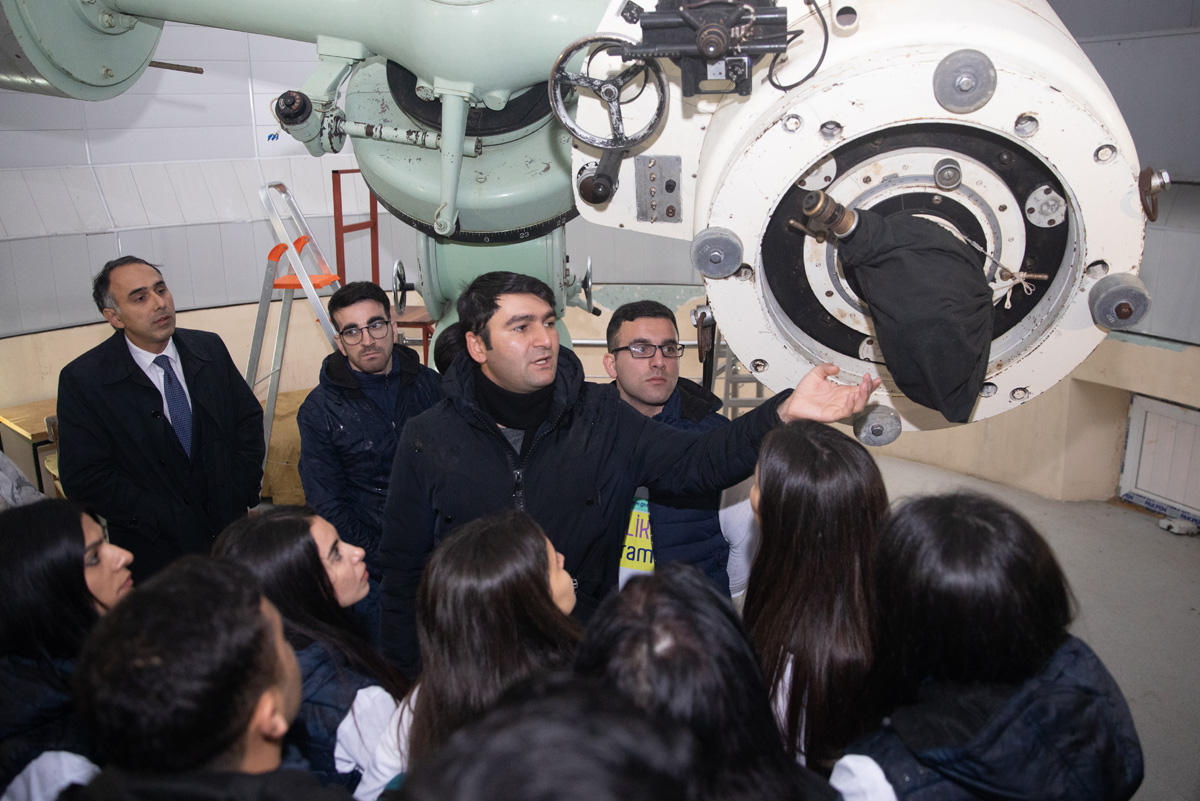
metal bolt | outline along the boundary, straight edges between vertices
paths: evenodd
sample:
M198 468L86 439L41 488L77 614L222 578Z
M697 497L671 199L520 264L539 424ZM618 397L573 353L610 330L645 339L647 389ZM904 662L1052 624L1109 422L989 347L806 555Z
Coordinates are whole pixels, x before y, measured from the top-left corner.
M952 190L957 188L961 184L962 178L962 171L958 162L953 159L946 158L940 161L935 165L934 178L936 185L943 190Z
M666 208L665 213L668 218L673 218L676 214L676 208L672 205L670 205Z
M755 372L762 372L766 370L769 364L763 359L754 359L751 363L750 367Z
M102 76L105 78L112 78L114 74L113 70L107 66L102 69Z
M980 392L981 397L985 398L994 396L998 392L998 388L993 382L985 382L982 386Z
M883 435L884 431L884 426L877 424L871 426L870 430L872 435L878 437Z
M793 114L789 114L783 118L783 126L786 131L791 132L797 132L801 127L802 123L802 119L799 115Z
M718 250L713 250L709 255L708 259L711 264L720 264L724 259L724 255L722 251Z
M968 93L974 90L977 84L975 77L968 73L962 73L955 80L955 88L962 93Z
M1028 389L1023 387L1014 388L1010 393L1010 398L1015 401L1021 401L1027 399L1030 393Z
M1117 304L1114 309L1114 313L1118 319L1125 320L1129 319L1133 315L1134 310L1131 304L1126 301L1124 301Z
M843 130L843 126L839 123L835 121L827 121L821 125L820 129L823 136L828 139L834 138L841 134Z
M112 14L108 12L103 12L100 16L101 25L106 28L111 28L115 26L115 22Z
M1018 136L1025 137L1029 137L1035 134L1040 126L1036 116L1031 114L1021 114L1016 120L1014 126L1014 131Z

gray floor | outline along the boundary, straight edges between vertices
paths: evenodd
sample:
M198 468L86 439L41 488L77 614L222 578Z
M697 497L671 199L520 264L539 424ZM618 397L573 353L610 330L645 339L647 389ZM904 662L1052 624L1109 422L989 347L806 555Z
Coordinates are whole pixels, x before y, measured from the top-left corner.
M1029 493L938 468L887 457L877 457L893 500L904 496L965 488L990 494L1020 509L1051 543L1068 577L1078 603L1078 617L1072 630L1098 653L1120 685L1130 705L1142 743L1145 761L1145 780L1134 801L1200 801L1200 538L1175 536L1157 527L1158 516L1114 502L1053 502Z

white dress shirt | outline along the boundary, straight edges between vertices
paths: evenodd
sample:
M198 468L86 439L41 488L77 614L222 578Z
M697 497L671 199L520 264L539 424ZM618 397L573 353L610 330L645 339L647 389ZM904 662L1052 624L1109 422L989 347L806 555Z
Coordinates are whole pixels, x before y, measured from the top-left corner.
M164 386L165 382L163 369L154 363L154 359L159 355L139 348L126 337L126 343L133 358L157 389L163 400L163 412L169 422L171 418L166 398ZM162 354L168 356L173 370L181 385L190 407L194 408L191 400L190 393L183 371L179 354L172 338L168 343Z

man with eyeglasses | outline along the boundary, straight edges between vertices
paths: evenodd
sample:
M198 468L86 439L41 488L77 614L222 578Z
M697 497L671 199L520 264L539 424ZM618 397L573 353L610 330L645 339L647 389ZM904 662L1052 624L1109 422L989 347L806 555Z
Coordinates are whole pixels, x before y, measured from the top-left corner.
M623 304L613 312L606 333L608 352L603 359L605 370L614 380L621 399L645 416L678 429L702 432L730 424L728 419L718 413L722 401L701 386L679 375L684 346L680 342L674 314L664 305L651 299ZM730 578L727 568L731 547L722 530L719 514L721 491L685 496L658 491L649 494L649 518L655 566L678 561L696 565L726 593L730 594Z
M301 437L299 471L307 503L336 528L342 540L366 550L366 562L373 585L377 585L381 572L377 557L381 528L381 517L398 437L408 419L435 404L442 396L439 374L421 364L416 351L397 343L397 329L390 319L391 306L386 292L370 281L346 283L329 298L328 313L337 333L336 350L324 359L318 385L307 397L296 415Z

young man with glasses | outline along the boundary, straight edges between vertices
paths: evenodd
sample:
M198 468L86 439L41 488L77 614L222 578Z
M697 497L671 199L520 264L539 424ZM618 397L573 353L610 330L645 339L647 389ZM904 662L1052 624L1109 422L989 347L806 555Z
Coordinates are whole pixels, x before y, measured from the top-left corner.
M722 401L701 386L679 376L684 347L680 342L674 314L664 305L651 299L624 304L614 311L606 332L608 352L603 359L606 372L614 379L621 399L644 415L678 429L702 432L729 425L729 420L718 413ZM677 561L696 565L726 593L730 593L730 578L727 570L730 548L719 518L721 491L682 496L661 492L649 493L649 515L655 566Z
M397 343L397 329L390 319L391 306L386 292L370 281L350 282L330 296L327 311L337 333L336 351L325 358L318 383L298 410L297 420L301 436L299 470L307 503L334 526L343 540L364 549L373 585L378 583L380 568L377 557L381 528L381 516L398 437L407 420L441 400L440 376L420 362L416 351Z

